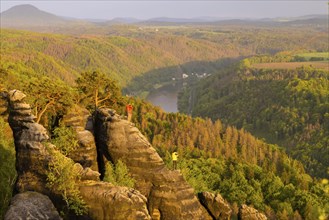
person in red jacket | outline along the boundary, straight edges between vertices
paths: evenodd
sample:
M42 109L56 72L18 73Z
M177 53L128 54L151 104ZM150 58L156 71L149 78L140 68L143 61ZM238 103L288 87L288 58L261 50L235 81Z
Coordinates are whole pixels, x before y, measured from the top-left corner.
M127 116L127 120L130 121L131 121L132 117L133 107L131 104L127 104L129 105L126 105Z

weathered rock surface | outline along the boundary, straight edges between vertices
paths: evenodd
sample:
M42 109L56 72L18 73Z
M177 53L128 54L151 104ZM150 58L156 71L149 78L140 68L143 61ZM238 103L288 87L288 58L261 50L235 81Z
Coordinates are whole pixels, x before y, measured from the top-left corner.
M9 94L9 102L10 112L8 121L13 131L15 141L16 157L16 167L18 175L16 185L16 191L22 193L26 191L35 191L50 196L50 198L60 196L46 187L47 172L50 164L54 159L50 151L56 147L50 144L46 147L44 143L49 138L46 130L43 126L34 122L34 117L31 113L31 109L29 105L23 102L25 95L19 91L11 91ZM85 199L88 209L89 216L82 216L83 220L87 218L100 219L150 219L146 206L146 198L137 191L130 190L124 187L116 187L109 183L105 183L97 181L99 173L88 168L84 168L78 163L76 163L72 172L78 172L82 175L81 180L77 180L81 195ZM62 155L67 161L71 159ZM35 218L38 219L48 219L46 218Z
M89 167L94 171L98 171L97 156L97 152L94 135L93 136L93 131L92 118L88 110L78 106L73 106L70 110L64 117L62 122L63 122L65 126L69 126L73 128L77 134L77 138L79 142L79 147L68 155L74 161L81 164L84 168Z
M80 190L82 197L87 203L89 205L91 205L89 209L89 216L93 219L151 219L148 212L146 205L147 200L139 191L125 187L117 187L105 182L85 181L80 184Z
M6 214L4 220L22 219L43 219L60 220L61 218L59 214L50 199L46 196L39 193L35 192L28 191L23 193L18 194L12 198L11 203L9 209Z
M140 192L148 198L148 208L151 216L156 216L160 213L162 219L211 219L211 217L195 196L194 191L186 182L178 171L172 171L166 168L161 158L147 140L134 125L126 120L122 120L113 110L107 109L99 109L97 112L95 132L99 152L108 160L116 162L120 159L126 164L134 178L137 180L136 187Z
M7 92L0 92L0 115L2 115L6 112L8 107L7 104L8 106L7 97L8 96Z
M246 205L242 205L239 210L239 219L244 220L267 220L267 217L263 214L261 213L257 210L253 208Z
M8 121L13 131L15 143L16 157L16 168L18 176L16 183L16 189L18 192L33 191L37 191L45 194L48 190L45 188L46 172L50 158L49 154L44 146L41 142L49 139L46 129L42 126L34 122L35 117L31 114L31 110L30 106L22 101L26 95L17 90L11 90L8 94L10 114L9 115Z
M206 208L213 218L213 219L220 220L229 220L231 215L232 211L228 203L224 200L220 194L213 195L215 194L208 192L201 192L203 193L199 193L198 196L200 201Z
M82 216L82 219L190 219L229 219L231 210L219 194L215 195L208 193L204 193L199 197L208 210L201 205L195 196L193 190L186 182L178 171L172 171L166 168L162 160L147 140L132 123L121 119L113 110L105 109L98 110L97 114L96 127L99 158L105 158L114 162L121 160L126 164L137 182L137 190L121 187L99 181L99 174L97 170L95 143L93 135L93 128L88 111L77 108L67 115L64 121L67 126L72 126L77 131L81 149L77 154L72 156L76 162L72 171L81 173L81 179L77 180L80 193L88 208L88 216ZM9 210L6 214L5 219L19 219L27 217L33 219L60 219L48 197L38 193L42 193L56 199L60 196L46 187L47 172L50 164L54 158L50 152L55 146L43 143L49 139L46 129L41 125L34 122L34 117L29 104L24 103L25 94L17 90L8 92L7 98L9 102L9 116L8 121L13 131L15 141L17 178L16 189L19 194L14 197ZM265 215L250 207L243 205L239 211L239 219L246 220L262 220L267 219ZM67 161L72 159L64 157Z

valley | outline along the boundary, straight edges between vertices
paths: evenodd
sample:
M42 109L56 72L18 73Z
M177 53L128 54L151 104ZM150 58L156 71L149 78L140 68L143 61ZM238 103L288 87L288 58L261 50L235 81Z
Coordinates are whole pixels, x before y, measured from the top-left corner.
M329 215L329 50L327 16L317 15L279 19L189 19L157 18L145 20L127 18L108 20L68 19L40 10L34 6L22 5L1 13L0 106L0 193L0 218L5 218L11 197L28 189L47 195L64 219L77 218L107 219L98 211L99 201L104 205L104 213L116 213L118 219L125 219L143 213L144 219L186 219L190 208L196 215L215 219L214 214L200 202L200 195L205 192L222 196L228 210L225 215L232 219L240 219L245 205L255 208L268 219L326 219ZM124 200L94 199L113 191L113 186ZM173 171L172 152L179 152L178 169ZM36 148L43 165L28 156ZM16 90L26 95L13 100ZM124 205L132 202L126 193L136 199L131 207ZM131 122L127 110L128 105L132 105ZM22 157L30 166L22 166ZM121 211L129 214L122 218Z

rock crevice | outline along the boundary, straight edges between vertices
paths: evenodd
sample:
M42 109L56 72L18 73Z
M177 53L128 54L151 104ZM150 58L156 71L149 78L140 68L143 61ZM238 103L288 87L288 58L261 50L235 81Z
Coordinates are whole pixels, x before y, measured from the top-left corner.
M207 209L213 218L213 219L220 220L229 220L231 215L232 211L228 203L224 200L220 194L215 194L208 192L203 192L198 194L200 201Z
M66 126L72 127L77 136L78 144L78 148L71 152L68 156L76 162L81 164L85 168L89 167L91 170L98 171L97 157L97 153L95 139L93 133L93 128L92 117L87 109L85 109L79 106L73 106L63 118L62 123Z

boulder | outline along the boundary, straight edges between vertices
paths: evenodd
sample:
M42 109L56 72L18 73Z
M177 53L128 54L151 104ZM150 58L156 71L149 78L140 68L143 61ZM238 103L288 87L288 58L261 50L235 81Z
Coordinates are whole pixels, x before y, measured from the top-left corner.
M5 215L4 220L22 219L45 219L58 220L62 219L53 204L51 200L46 196L36 192L27 191L27 192L17 194L11 199L11 203L8 210Z
M264 214L259 212L259 211L254 208L250 207L246 205L242 205L239 210L239 214L238 215L239 219L244 220L267 220L267 218Z
M194 190L187 183L179 171L172 171L166 168L163 161L148 141L134 125L128 121L123 119L112 110L103 108L96 111L95 129L96 141L100 158L105 158L110 161L115 163L121 159L127 166L131 174L136 180L136 189L140 191L148 200L148 209L151 216L158 216L160 212L160 219L211 219L211 217L200 203L194 194ZM105 164L104 160L101 164Z
M220 220L229 220L231 215L232 211L228 203L224 200L220 194L215 194L208 192L203 192L198 194L200 201L206 208L213 218L213 219Z
M86 203L89 208L88 211L88 216L94 219L102 220L113 219L120 219L124 220L129 219L151 219L146 206L147 199L139 192L136 190L125 187L114 186L110 183L90 181L84 181L79 185L79 189L82 197Z

